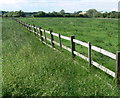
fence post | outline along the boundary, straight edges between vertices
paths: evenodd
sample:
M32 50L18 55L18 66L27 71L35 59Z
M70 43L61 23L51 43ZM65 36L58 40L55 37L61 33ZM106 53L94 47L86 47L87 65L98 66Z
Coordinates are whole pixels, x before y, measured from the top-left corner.
M47 45L47 41L45 29L44 31L45 41Z
M27 28L29 31L29 24L27 24Z
M28 24L26 24L26 28L28 28Z
M23 23L24 28L25 27L25 23Z
M75 50L75 42L74 44L73 39L75 39L75 36L73 34L71 37L71 49L73 59L75 56L74 52Z
M31 30L30 23L29 25L29 30Z
M26 22L24 26L26 29Z
M31 26L33 25L30 25L30 33L32 31L32 27Z
M92 63L91 60L91 44L92 43L88 42L88 59L89 65L90 67Z
M119 84L120 86L120 51L117 51L116 56L116 72L117 84Z
M41 28L40 26L39 31L40 29L40 36L42 42L43 40Z
M26 28L28 28L28 24L26 24Z
M34 30L34 34L36 32L35 25L33 25Z
M54 39L52 33L54 31L50 30L51 40L52 47L54 47L54 42L53 44Z
M60 48L62 49L61 37L61 36L60 32L58 35L60 36L58 37L59 39Z

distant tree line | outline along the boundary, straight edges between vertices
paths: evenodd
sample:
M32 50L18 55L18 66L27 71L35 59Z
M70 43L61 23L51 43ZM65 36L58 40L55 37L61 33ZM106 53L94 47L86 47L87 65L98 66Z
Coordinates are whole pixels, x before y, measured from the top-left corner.
M65 10L62 9L60 12L55 12L55 11L47 13L43 11L33 12L24 12L20 10L21 11L15 11L7 12L9 11L5 12L7 11L2 11L1 14L2 17L76 17L91 18L120 18L120 12L115 11L109 12L104 12L100 11L102 12L95 10L97 9L89 9L88 11L84 12L80 11L76 11L73 13L66 13Z
M13 12L15 11L8 12L2 11L2 16L5 17L25 17L26 16L25 13L26 12L24 12L20 10L21 11L17 11Z

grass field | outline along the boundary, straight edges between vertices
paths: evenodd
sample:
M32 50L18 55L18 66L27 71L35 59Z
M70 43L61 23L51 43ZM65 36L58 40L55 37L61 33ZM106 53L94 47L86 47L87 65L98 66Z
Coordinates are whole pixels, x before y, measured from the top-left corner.
M52 29L53 31L57 33L62 33L60 34L68 36L75 35L76 39L78 39L85 42L90 42L94 45L102 48L114 53L118 50L118 20L104 19L95 19L79 18L23 18L20 20L22 20L27 23L31 24L35 24L36 26L41 27L44 29L48 30Z
M33 25L33 24L44 29L48 30L52 29L53 31L57 33L61 33L63 35L70 37L71 35L75 35L75 38L85 42L91 42L93 46L94 45L104 49L115 54L116 54L116 51L118 51L118 20L104 19L97 19L79 18L20 18L22 21ZM100 64L104 65L106 67L115 72L115 60L114 60L99 53L92 51L92 59ZM76 45L76 51L77 51L82 54L86 56L87 56L87 48L83 47L79 45ZM62 44L66 45L66 46L70 47L70 42L68 41L62 40ZM55 38L56 41L59 39Z
M3 96L115 96L119 95L119 92L115 84L115 80L111 77L107 75L99 70L93 67L94 68L89 68L88 63L81 59L80 58L74 59L71 58L71 54L66 51L64 51L61 53L50 48L40 42L39 41L34 35L26 30L21 25L10 19L4 17L3 22L3 37L2 35L3 41L3 62L2 67L3 71L2 76L3 74L3 79L2 90Z
M2 95L2 18L0 18L0 98Z

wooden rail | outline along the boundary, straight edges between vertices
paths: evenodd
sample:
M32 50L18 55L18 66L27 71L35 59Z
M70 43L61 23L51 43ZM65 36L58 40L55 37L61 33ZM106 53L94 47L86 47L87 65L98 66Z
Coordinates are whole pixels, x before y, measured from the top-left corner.
M23 25L25 27L31 32L32 32L36 35L40 36L41 41L45 43L47 43L47 39L50 43L51 41L51 45L54 49L55 48L54 45L54 44L61 47L61 48L65 48L64 49L69 51L70 53L71 51L73 58L74 56L78 56L80 57L88 62L89 62L90 67L92 65L93 65L106 73L115 78L116 76L117 80L117 83L120 84L120 52L117 52L116 55L101 48L94 46L89 42L87 43L80 41L76 39L75 40L75 36L71 36L71 38L66 36L61 35L59 32L59 34L52 32L54 31L49 31L41 29L42 28L37 27L34 25L32 25L24 23L21 21L14 18L14 20L15 20L19 23ZM91 51L93 50L100 53L113 59L116 60L116 72L114 72L103 66L92 60L91 55ZM88 57L85 56L81 54L76 51L75 50L75 44L81 45L88 48ZM61 39L65 39L66 40L71 41L71 48L69 48L63 45L61 41ZM59 41L59 43L54 40L54 36L58 37ZM51 38L47 38L46 36L46 32L48 34L50 34ZM33 31L32 29L33 27ZM43 33L44 31L44 35ZM38 31L40 32L37 32Z

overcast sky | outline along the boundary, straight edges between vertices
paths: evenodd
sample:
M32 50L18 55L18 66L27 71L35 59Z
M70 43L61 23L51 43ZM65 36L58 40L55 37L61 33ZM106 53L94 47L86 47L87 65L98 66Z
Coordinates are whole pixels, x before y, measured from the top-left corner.
M113 10L117 11L118 9L118 1L120 0L1 0L0 3L0 10L11 11L21 10L29 12L30 11L46 11L44 12L60 11L62 9L63 9L67 12L68 12L81 11L79 10L85 11L92 8L97 9L99 11L115 11Z

